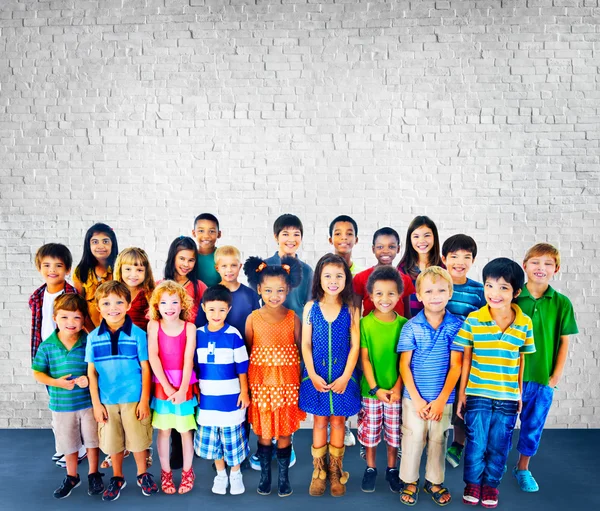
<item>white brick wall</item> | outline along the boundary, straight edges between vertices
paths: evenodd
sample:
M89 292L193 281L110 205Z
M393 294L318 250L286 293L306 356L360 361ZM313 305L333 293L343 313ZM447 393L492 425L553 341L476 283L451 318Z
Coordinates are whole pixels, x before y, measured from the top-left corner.
M47 241L65 242L79 260L85 229L98 220L114 226L121 248L138 244L149 251L158 277L171 239L190 232L193 216L206 210L221 218L224 243L235 243L248 255L274 252L270 224L282 211L298 213L306 225L302 257L312 264L328 249L326 227L335 214L349 213L359 221L360 240L355 253L361 265L371 264L370 237L375 228L389 224L403 233L414 214L427 214L437 221L442 239L460 231L473 235L481 248L473 277L489 259L501 255L521 259L527 247L542 240L558 244L565 260L555 285L574 301L581 333L573 340L570 358L548 424L552 427L600 427L599 351L597 347L600 305L596 260L600 257L599 167L600 111L599 73L600 13L597 0L376 1L242 0L3 0L0 9L0 364L0 427L47 427L46 389L34 382L29 367L29 294L42 283L32 263L36 248Z

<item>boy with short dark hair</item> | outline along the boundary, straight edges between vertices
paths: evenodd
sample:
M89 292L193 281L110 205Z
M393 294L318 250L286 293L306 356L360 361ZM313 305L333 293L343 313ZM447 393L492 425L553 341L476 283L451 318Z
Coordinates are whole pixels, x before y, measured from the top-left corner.
M534 492L539 490L539 485L529 470L530 459L537 453L543 430L552 402L554 391L562 376L564 367L568 354L569 336L579 333L572 305L568 298L551 287L548 283L560 269L560 253L555 247L547 243L539 243L530 248L525 255L523 266L527 276L527 282L517 300L519 306L532 320L536 352L528 357L523 376L523 385L522 408L520 414L521 425L517 447L519 454L519 460L513 471L521 489L526 492Z
M126 485L122 469L125 448L133 453L137 468L137 483L145 497L158 492L158 487L147 469L146 452L152 443L152 428L149 404L151 383L151 371L148 359L148 349L146 333L134 324L127 313L131 305L130 291L122 282L108 281L99 286L94 296L102 319L101 324L88 335L85 360L88 364L88 374L94 417L99 424L99 438L101 451L111 456L113 473L108 488L104 491L102 500L111 501L118 499L121 491Z
M329 243L333 245L335 254L341 256L349 266L351 274L354 276L361 271L352 259L352 251L355 245L358 241L358 227L356 221L351 217L347 215L339 215L329 224Z
M198 247L196 265L198 278L209 287L218 284L221 279L215 268L214 254L216 249L216 242L221 237L221 233L217 217L210 213L202 213L195 218L192 233L192 237L196 240Z
M49 407L52 412L52 421L57 449L64 453L67 474L62 484L54 493L55 498L60 499L68 497L73 489L80 485L80 478L77 472L78 454L82 447L86 449L89 466L88 481L88 495L98 495L104 491L102 476L98 471L98 434L88 387L87 368L85 361L86 333L82 330L87 313L87 303L79 294L63 294L54 301L53 318L58 328L40 345L32 365L34 377L37 381L47 386L50 398Z
M452 296L446 307L447 310L464 321L468 315L484 306L485 302L483 284L470 279L467 275L473 264L477 255L477 246L475 241L472 237L462 234L457 234L447 239L442 246L442 261L452 278L453 284L453 291ZM456 468L460 462L465 442L464 422L457 414L457 400L454 400L452 423L454 430L453 441L446 454L446 459L452 467ZM455 391L460 391L460 378Z
M467 439L464 456L464 480L466 484L463 495L463 503L476 506L480 501L484 507L495 508L498 504L498 487L502 478L517 417L521 404L525 355L535 352L532 322L515 302L524 284L524 272L518 264L507 258L498 258L489 262L483 269L484 292L487 304L467 317L454 342L457 346L464 347L464 353L458 409L458 415L464 418Z

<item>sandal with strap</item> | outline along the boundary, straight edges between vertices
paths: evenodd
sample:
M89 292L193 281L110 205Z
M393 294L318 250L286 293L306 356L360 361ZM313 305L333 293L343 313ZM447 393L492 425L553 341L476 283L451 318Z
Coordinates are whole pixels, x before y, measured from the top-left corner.
M416 505L418 498L419 489L418 484L418 480L410 483L403 483L403 488L400 494L400 502L405 505L412 506ZM403 499L402 500L402 496L407 496L413 499L412 503ZM413 491L408 489L409 486L414 486L415 490Z
M161 488L163 492L168 495L175 494L176 490L173 480L173 475L172 471L167 472L161 469Z
M105 469L112 467L112 460L111 455L106 455L105 459L101 462L100 468ZM129 450L124 450L124 454L123 458L127 458L130 454Z
M151 467L153 463L153 447L150 447L146 452L147 454L146 459L146 463L147 469Z
M193 468L189 468L191 469L187 471L183 470L182 471L181 483L178 492L179 494L183 494L187 493L193 489L194 485L195 478L195 474Z
M539 486L537 482L529 470L518 470L517 467L513 467L512 473L517 480L518 483L521 490L525 492L535 492L539 491Z
M431 495L433 501L438 505L442 507L447 505L453 500L447 488L442 483L438 484L434 484L426 480L423 488L426 493ZM441 500L444 495L449 496L448 500L444 501ZM436 491L431 490L434 486L440 489Z

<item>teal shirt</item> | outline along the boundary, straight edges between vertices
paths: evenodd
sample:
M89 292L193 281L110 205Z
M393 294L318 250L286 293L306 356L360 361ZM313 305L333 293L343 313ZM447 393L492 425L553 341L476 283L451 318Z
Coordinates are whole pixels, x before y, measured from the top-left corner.
M214 253L206 255L197 253L196 257L197 257L196 267L198 278L208 287L216 285L221 282L221 277L215 268Z

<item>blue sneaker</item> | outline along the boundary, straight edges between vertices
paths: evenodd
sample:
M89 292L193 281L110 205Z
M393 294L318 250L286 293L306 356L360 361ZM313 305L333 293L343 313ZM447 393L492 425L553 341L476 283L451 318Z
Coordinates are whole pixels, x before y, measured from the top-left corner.
M294 448L292 447L290 461L289 466L290 468L295 465L296 461L296 456Z
M250 466L253 470L259 471L261 470L259 458L257 457L256 453L252 453L248 458Z

